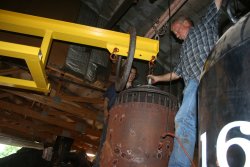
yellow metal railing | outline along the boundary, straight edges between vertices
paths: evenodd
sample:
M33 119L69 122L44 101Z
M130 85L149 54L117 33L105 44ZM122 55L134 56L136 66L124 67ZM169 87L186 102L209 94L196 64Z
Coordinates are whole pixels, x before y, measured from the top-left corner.
M35 90L47 93L49 90L50 86L46 78L43 61L42 63L41 58L40 56L39 58L40 52L40 48L11 43L5 42L0 41L0 55L23 59L25 60L27 64L31 74L34 81L27 80L8 77L2 76L0 76L0 84L2 85L26 89Z
M27 64L34 81L11 78L3 76L0 76L0 84L14 87L40 91L45 93L49 92L50 86L46 78L45 69L46 64L50 47L53 39L55 39L69 42L87 45L108 49L111 54L116 47L119 51L115 53L127 57L130 39L129 34L117 32L83 25L61 21L24 14L2 10L0 10L0 30L4 30L8 31L42 37L44 37L40 48L17 44L0 41L0 55L24 59ZM152 55L156 57L159 50L159 41L137 36L135 53L134 58L149 61L152 59Z

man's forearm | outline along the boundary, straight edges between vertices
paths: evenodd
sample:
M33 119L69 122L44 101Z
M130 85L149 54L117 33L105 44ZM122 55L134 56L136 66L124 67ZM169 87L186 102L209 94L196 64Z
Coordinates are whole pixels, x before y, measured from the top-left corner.
M176 80L180 78L176 73L172 72L171 73L167 73L163 75L160 76L160 81L165 81Z

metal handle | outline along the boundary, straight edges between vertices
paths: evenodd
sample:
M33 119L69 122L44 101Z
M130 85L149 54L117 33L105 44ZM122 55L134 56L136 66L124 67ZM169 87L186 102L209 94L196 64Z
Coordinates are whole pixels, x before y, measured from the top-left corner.
M117 67L116 70L116 78L115 87L116 91L122 91L124 88L128 79L131 69L133 61L136 45L136 31L134 27L130 28L130 41L129 46L128 57L125 64L122 64L122 57L120 56L119 55Z

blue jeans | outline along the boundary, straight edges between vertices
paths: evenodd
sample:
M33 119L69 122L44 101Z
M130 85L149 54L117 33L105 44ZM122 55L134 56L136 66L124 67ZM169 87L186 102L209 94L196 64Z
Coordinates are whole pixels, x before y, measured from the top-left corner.
M197 119L197 91L199 83L195 80L190 80L186 86L186 87L183 93L183 99L182 104L177 113L175 117L175 136L177 136L183 145L190 157L193 158L194 150L196 139L196 133L197 129L196 125ZM168 167L189 167L191 163L176 139L175 138L174 143L173 151L171 154Z

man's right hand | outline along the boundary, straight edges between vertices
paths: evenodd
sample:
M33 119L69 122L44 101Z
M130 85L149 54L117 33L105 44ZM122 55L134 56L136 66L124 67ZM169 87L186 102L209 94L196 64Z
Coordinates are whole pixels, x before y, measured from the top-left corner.
M149 80L151 80L151 83L148 84L153 84L157 82L159 82L159 76L152 75L148 75L147 78Z
M152 84L163 81L168 81L175 80L180 78L181 77L176 74L177 73L172 72L171 73L167 73L162 75L156 75L158 76L152 75L148 75L147 78L150 78L152 83Z

